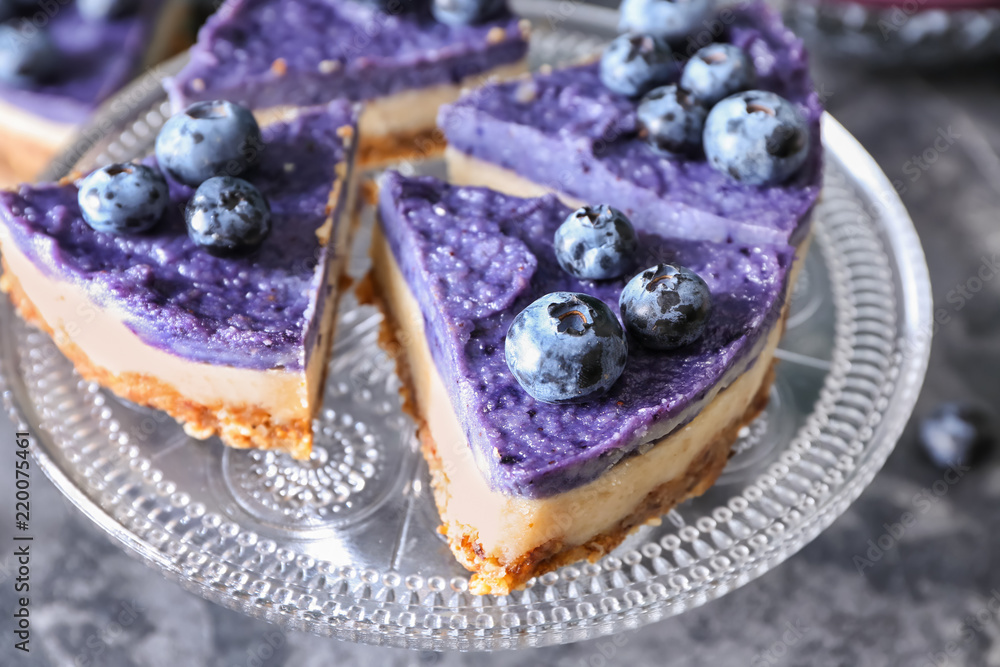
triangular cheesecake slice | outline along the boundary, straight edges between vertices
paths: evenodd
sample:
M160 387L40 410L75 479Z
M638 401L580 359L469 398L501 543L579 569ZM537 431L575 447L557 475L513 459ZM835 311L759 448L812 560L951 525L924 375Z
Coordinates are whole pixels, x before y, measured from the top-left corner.
M671 352L654 352L631 343L625 372L607 394L582 404L558 405L536 401L519 385L505 363L505 335L514 317L537 298L551 292L582 292L601 299L615 310L627 278L598 282L574 279L559 266L553 250L554 233L571 211L552 196L524 200L481 188L451 186L431 178L405 178L389 172L381 183L379 228L373 245L372 296L383 308L432 474L435 497L449 544L460 562L475 573L474 592L506 594L532 577L566 563L607 554L629 531L711 486L723 468L737 434L766 404L775 349L781 335L795 248L787 244L761 245L682 240L672 236L669 222L639 228L639 267L667 262L685 266L703 276L715 303L705 332L698 342Z
M259 111L262 116L275 109L325 103L338 98L365 103L360 119L360 163L371 164L404 157L433 155L445 147L435 126L439 106L457 99L462 89L477 87L492 78L508 78L526 71L528 25L505 10L483 22L470 25L450 25L437 21L432 14L430 0L400 0L380 9L378 3L361 0L227 0L202 28L188 65L166 85L175 109L182 109L195 100L229 99Z
M771 186L743 185L711 166L702 153L684 157L656 151L641 135L636 113L641 99L625 97L604 86L597 62L533 74L532 78L494 84L443 109L438 120L448 142L449 177L457 184L482 185L523 197L555 192L573 206L596 199L627 212L637 227L670 219L675 236L722 241L802 244L808 238L810 214L821 190L822 156L820 129L822 105L809 74L807 57L802 43L762 1L725 8L714 23L723 31L718 36L703 29L674 53L683 63L712 36L719 42L734 45L746 54L755 69L753 88L776 93L796 106L809 124L811 144L805 165L786 182Z
M2 286L27 320L46 330L83 376L136 403L162 409L183 423L189 434L200 439L216 434L231 447L280 450L301 459L311 454L313 418L320 405L342 274L352 228L356 111L341 101L262 128L265 144L256 167L242 175L262 192L271 207L272 232L258 251L245 258L219 258L204 251L188 237L183 212L193 190L171 182L167 215L150 233L116 236L95 231L82 219L75 182L20 187L17 191L0 193L0 244L4 256Z

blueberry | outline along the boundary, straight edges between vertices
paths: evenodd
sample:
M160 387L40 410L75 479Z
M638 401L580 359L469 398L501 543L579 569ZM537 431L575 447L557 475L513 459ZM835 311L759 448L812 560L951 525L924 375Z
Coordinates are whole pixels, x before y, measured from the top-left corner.
M972 405L952 402L940 405L921 421L919 427L919 441L927 455L934 464L943 468L972 464L987 450L992 443L989 417L984 411Z
M506 0L432 0L432 11L436 20L442 23L453 25L475 24L483 22L499 14L506 6Z
M621 6L619 28L621 32L649 34L667 41L676 42L692 34L698 29L703 28L712 15L715 4L714 0L624 0Z
M169 192L166 180L158 170L144 165L125 163L106 166L93 172L80 182L78 192L78 202L84 219L90 227L99 232L120 234L144 232L152 228L162 218L169 200Z
M613 312L603 301L588 295L565 292L555 292L538 299L516 316L507 333L505 351L508 367L525 391L537 400L548 403L566 403L586 401L605 393L620 377L626 365L628 349L623 330Z
M186 220L189 237L197 244L214 255L223 257L245 255L259 247L271 230L271 214L268 202L257 188L245 180L229 176L212 177L200 185L186 208Z
M115 19L123 17L134 13L138 6L138 0L77 0L77 6L78 10L83 17L93 21Z
M620 277L633 268L638 244L634 228L628 218L620 211L605 205L595 207L586 206L572 213L555 233L554 246L557 259L561 267L572 276L583 279L602 280Z
M59 54L46 31L33 27L19 29L11 25L0 25L0 82L11 86L22 87L48 80L54 75L58 68L60 59Z
M803 166L808 154L810 145L810 129L804 116L794 104L771 92L755 90L736 94L718 103L708 115L704 132L704 147L710 164L716 169L727 174L735 180L748 185L771 185L784 182Z
M155 147L156 158L161 168L176 181L194 187L215 176L237 176L244 172L255 162L264 146L259 127L251 112L244 107L225 101L206 101L195 103L166 122L157 136Z
M676 79L679 74L679 67L671 52L653 37L646 35L622 35L617 38L605 49L600 62L600 77L605 86L614 92L626 96L637 97L654 88Z
M710 107L726 97L749 88L753 85L756 79L756 71L751 60L744 51L735 45L718 43L701 48L688 62L683 70L680 82L682 87L705 106Z
M666 264L661 264L644 271L633 278L623 290L619 302L622 319L628 332L645 347L654 350L672 350L692 343L702 336L712 308L712 298L708 287L702 278L692 271L684 267Z
M637 119L639 127L650 144L659 150L671 153L688 154L697 152L701 145L703 130L708 110L677 85L670 85L655 89L646 96L637 109Z

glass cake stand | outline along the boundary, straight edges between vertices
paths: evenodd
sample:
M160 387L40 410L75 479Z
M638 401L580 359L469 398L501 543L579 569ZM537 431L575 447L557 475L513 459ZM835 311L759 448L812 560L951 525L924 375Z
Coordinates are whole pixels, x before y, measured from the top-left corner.
M317 441L312 460L303 464L269 453L228 450L217 440L194 442L166 415L126 403L80 377L45 335L20 323L6 299L0 303L0 391L15 424L35 434L31 447L39 466L74 504L134 556L208 600L284 626L348 640L411 648L481 650L560 644L609 634L674 615L723 595L778 565L814 538L855 500L887 459L913 408L927 366L931 327L931 300L928 273L916 234L890 183L859 144L829 115L822 120L827 160L825 190L815 215L816 241L797 287L769 407L741 436L727 469L710 492L671 511L660 525L643 527L612 554L596 563L579 563L537 578L524 590L506 597L470 595L467 576L436 531L438 520L410 419L403 415L392 361L375 344L380 315L348 295L341 313L325 404L316 424ZM97 164L134 158L148 152L167 109L153 72L109 104L75 149L54 166L50 178ZM611 12L581 5L532 1L521 7L537 24L532 53L534 64L560 62L598 49L616 22ZM371 215L368 210L354 254L353 275L364 274ZM437 164L403 164L406 172L441 169Z

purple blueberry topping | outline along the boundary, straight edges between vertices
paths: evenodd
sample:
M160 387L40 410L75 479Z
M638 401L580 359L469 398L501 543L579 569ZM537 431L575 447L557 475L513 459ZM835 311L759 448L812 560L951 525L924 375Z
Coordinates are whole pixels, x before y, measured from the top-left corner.
M638 243L634 228L625 214L618 210L605 205L595 207L585 206L572 213L555 233L554 246L557 259L564 271L577 278L593 280L604 280L620 277L634 268Z
M212 177L201 184L188 204L185 217L190 238L197 244L213 255L224 257L246 255L258 248L271 230L271 212L267 200L255 186L244 180L229 176Z
M125 163L106 166L94 171L80 182L78 192L78 202L84 219L90 227L99 232L118 234L140 233L149 230L159 222L163 216L169 199L169 192L166 180L158 170L144 165Z
M675 81L679 75L679 66L669 49L650 35L633 34L619 36L605 50L600 61L600 79L606 87L616 93L631 97L638 97L655 87Z
M704 132L704 148L711 166L728 175L734 180L747 185L771 185L783 183L800 169L808 157L810 142L810 129L806 119L798 107L775 93L756 90L736 94L718 103L708 115Z
M660 39L675 42L681 40L706 26L714 10L715 0L626 0L621 4L619 30L623 32L650 34Z
M208 101L194 103L182 112L173 116L165 123L156 139L155 153L159 165L172 179L195 188L208 179L217 176L239 176L255 163L264 146L259 127L251 112L244 107L225 101Z
M684 90L673 84L655 89L647 95L637 109L637 120L640 130L650 145L663 152L675 154L691 154L700 152L704 124L709 111Z
M582 402L605 393L620 377L627 363L628 350L623 330L611 309L602 301L592 296L567 292L555 292L542 297L531 304L515 317L508 330L505 346L505 354L508 367L523 389L534 398L545 403L571 403Z
M716 43L700 49L688 62L684 67L680 81L680 86L703 105L710 107L728 96L752 87L756 79L756 71L751 60L742 49L732 44Z
M712 309L712 299L708 286L700 276L685 267L666 264L661 264L644 271L632 279L622 291L619 302L622 319L628 332L644 347L655 350L671 350L688 345L701 338Z

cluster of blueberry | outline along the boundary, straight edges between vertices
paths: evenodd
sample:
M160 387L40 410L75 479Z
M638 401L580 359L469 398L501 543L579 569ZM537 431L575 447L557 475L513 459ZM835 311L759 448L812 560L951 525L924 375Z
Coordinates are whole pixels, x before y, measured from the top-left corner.
M174 181L197 189L186 206L185 216L189 237L212 255L227 256L245 254L259 247L271 229L271 214L267 200L255 186L237 176L252 167L263 145L259 127L250 110L226 101L198 102L166 121L156 140L155 151L158 166ZM116 234L145 232L155 226L163 218L169 199L168 183L161 170L146 165L128 163L110 165L95 171L79 183L78 200L84 220L97 231Z
M36 0L0 0L0 83L16 87L22 87L50 79L59 69L60 55L47 31L28 21L18 23L18 19L26 19L39 12L40 8ZM138 0L75 0L77 10L84 19L90 21L104 21L118 19L134 13L138 7Z
M432 0L430 4L431 12L437 21L450 25L476 24L481 23L499 14L506 6L506 0ZM418 0L362 0L380 10L390 13L397 13L416 10L426 5Z
M628 31L612 42L601 57L600 72L603 84L613 92L640 100L636 117L641 133L655 149L673 154L692 155L704 151L711 165L737 181L750 185L769 185L781 183L798 171L808 156L811 132L803 114L794 104L772 92L750 89L756 82L756 69L747 54L734 44L714 43L701 49L682 66L673 49L677 43L701 26L714 7L714 0L624 0L621 11L621 28Z
M535 301L515 317L506 336L505 357L510 370L524 390L539 401L554 403L580 402L599 396L612 387L624 370L629 353L625 330L641 346L655 350L672 350L692 343L702 335L711 310L711 294L703 279L685 267L661 264L636 274L625 286L618 302L624 329L608 304L590 295L557 291ZM634 228L623 213L609 206L583 207L569 216L554 235L554 250L560 266L572 276L587 280L609 280L623 277L635 268L638 243Z

